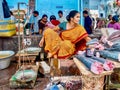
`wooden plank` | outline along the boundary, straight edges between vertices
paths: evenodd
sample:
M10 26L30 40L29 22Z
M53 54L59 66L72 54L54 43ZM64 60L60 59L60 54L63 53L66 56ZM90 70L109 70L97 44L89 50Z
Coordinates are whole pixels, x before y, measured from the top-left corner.
M18 53L15 55L16 57L20 55L21 56L36 56L40 53L30 53L32 54L26 53L19 53L21 54Z

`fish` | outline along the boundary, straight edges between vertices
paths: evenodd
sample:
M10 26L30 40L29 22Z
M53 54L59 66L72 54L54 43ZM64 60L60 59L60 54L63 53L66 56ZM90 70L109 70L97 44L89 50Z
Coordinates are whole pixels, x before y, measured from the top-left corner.
M99 51L100 55L105 58L108 58L113 60L118 61L120 62L120 52L116 51L114 51L102 50L103 51Z
M103 68L107 71L113 70L115 66L114 63L107 59L95 57L96 56L91 56L93 57L89 57L96 61L98 61L102 63L103 64Z
M78 55L76 55L76 58L82 62L89 70L95 74L100 74L104 71L103 66L102 64L98 62L84 56Z

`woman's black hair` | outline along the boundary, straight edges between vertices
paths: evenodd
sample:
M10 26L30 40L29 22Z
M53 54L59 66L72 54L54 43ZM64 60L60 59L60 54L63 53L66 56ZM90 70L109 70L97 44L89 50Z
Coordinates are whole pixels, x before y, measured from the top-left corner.
M74 17L78 12L79 14L79 12L75 10L71 10L73 11L70 11L69 15L66 16L67 21L71 21L69 20Z
M116 15L112 17L112 20L118 22L119 21L119 17Z
M42 17L42 18L47 17L48 19L48 17L45 13Z
M50 18L50 22L52 20L56 20L56 19L55 15L51 15Z
M108 20L111 16L113 15L108 15Z
M88 14L88 12L89 11L85 10L84 9L83 14Z

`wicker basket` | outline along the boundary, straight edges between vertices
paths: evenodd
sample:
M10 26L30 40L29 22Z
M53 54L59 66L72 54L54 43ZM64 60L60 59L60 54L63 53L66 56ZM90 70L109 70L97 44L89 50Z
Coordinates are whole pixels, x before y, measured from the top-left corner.
M76 58L74 58L74 61L77 66L81 72L82 76L82 81L83 83L82 90L103 90L103 86L105 85L104 81L104 77L107 75L109 75L113 72L111 71L104 71L103 73L98 75L94 74L87 69L89 68L85 68L87 67L80 61Z
M94 77L95 76L91 76L87 75L89 76L82 75L82 81L83 83L82 90L103 90L104 82L104 76Z

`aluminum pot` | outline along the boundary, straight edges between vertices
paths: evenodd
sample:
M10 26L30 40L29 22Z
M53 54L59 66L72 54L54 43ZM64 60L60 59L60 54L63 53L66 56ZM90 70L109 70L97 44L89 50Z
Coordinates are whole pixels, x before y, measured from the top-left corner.
M10 64L10 62L12 58L15 54L15 52L13 51L0 51L0 70L3 69L7 68Z

